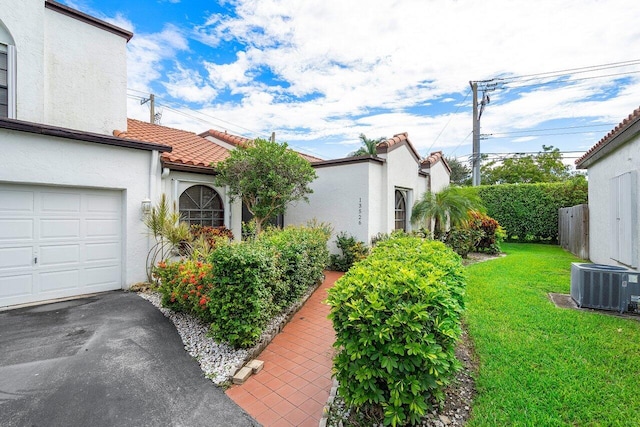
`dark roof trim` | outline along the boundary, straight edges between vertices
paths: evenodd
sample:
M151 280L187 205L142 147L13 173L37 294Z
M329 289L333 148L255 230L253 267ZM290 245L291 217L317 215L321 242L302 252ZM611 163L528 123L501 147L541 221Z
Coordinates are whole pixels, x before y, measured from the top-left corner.
M212 167L197 165L191 165L182 163L163 161L163 166L168 168L171 170L176 171L189 172L210 175L218 175L217 171Z
M343 158L330 160L326 160L314 162L310 162L310 164L313 168L317 168L337 166L349 164L362 163L373 162L381 164L385 164L385 159L380 158L369 155L363 156L349 157Z
M593 147L582 157L576 161L576 169L586 169L604 157L629 141L637 135L640 134L640 113L635 117L633 117L631 122L623 130L614 130L611 134L606 136L597 144Z
M125 139L93 133L89 133L70 129L12 119L0 118L0 128L5 129L29 133L62 138L74 140L128 148L152 151L167 152L172 151L172 147L164 145Z
M128 41L133 37L133 33L111 24L69 7L52 0L45 0L45 8L52 10L83 22L124 38Z
M418 175L423 177L427 177L430 176L430 173L423 171L418 171Z

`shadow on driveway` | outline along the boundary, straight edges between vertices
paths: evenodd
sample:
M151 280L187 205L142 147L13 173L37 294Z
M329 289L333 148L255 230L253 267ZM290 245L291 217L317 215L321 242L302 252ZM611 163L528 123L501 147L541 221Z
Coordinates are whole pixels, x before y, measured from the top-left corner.
M183 344L174 327L155 307L133 293L111 292L88 298L0 312L0 410L3 426L252 426L258 424L225 395L223 391L205 378L197 363L183 348Z

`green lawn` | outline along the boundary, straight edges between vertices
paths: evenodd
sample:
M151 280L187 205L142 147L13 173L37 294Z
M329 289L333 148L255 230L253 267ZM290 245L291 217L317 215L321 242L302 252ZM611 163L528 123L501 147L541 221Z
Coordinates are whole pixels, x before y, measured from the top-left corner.
M469 266L466 321L471 338L475 344L480 366L476 381L477 393L469 426L640 426L640 322L633 319L618 318L598 313L556 308L547 297L548 292L570 293L570 264L578 259L556 246L525 244L503 244L507 257Z

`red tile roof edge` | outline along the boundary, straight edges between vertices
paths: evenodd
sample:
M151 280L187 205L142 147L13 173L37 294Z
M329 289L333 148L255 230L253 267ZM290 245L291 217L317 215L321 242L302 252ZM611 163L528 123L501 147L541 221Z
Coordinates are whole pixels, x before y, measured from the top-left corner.
M621 122L613 129L585 153L585 154L575 161L575 164L579 167L585 161L592 157L611 142L624 131L640 120L640 107L633 111L630 115Z
M418 162L420 161L421 157L413 145L410 140L407 132L406 132L396 134L392 137L378 143L376 147L378 153L385 153L394 149L404 144L406 144Z
M442 161L444 166L449 171L447 172L451 173L451 169L446 160L444 156L442 151L435 151L437 152L433 152L421 162L421 165L427 165L431 167L437 163L437 162Z
M253 140L245 137L244 137L231 134L226 131L220 131L212 129L206 131L197 135L202 137L211 136L220 140L224 142L228 143L237 147L244 147ZM303 158L312 163L320 161L323 161L323 159L307 154L295 150L291 150L299 154Z

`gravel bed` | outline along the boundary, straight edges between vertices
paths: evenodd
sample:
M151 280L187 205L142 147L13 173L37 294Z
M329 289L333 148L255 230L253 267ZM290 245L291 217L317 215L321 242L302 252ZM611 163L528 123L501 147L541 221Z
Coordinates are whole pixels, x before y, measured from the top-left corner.
M173 322L183 342L185 350L198 361L205 376L213 381L216 385L225 386L230 382L232 376L247 362L258 355L275 336L280 332L287 322L298 310L318 287L314 286L307 291L298 302L294 303L289 309L274 317L267 325L258 342L254 347L247 349L236 349L224 343L218 343L212 338L207 336L209 325L188 314L175 312L162 306L160 293L147 290L138 293L139 296L151 303Z

